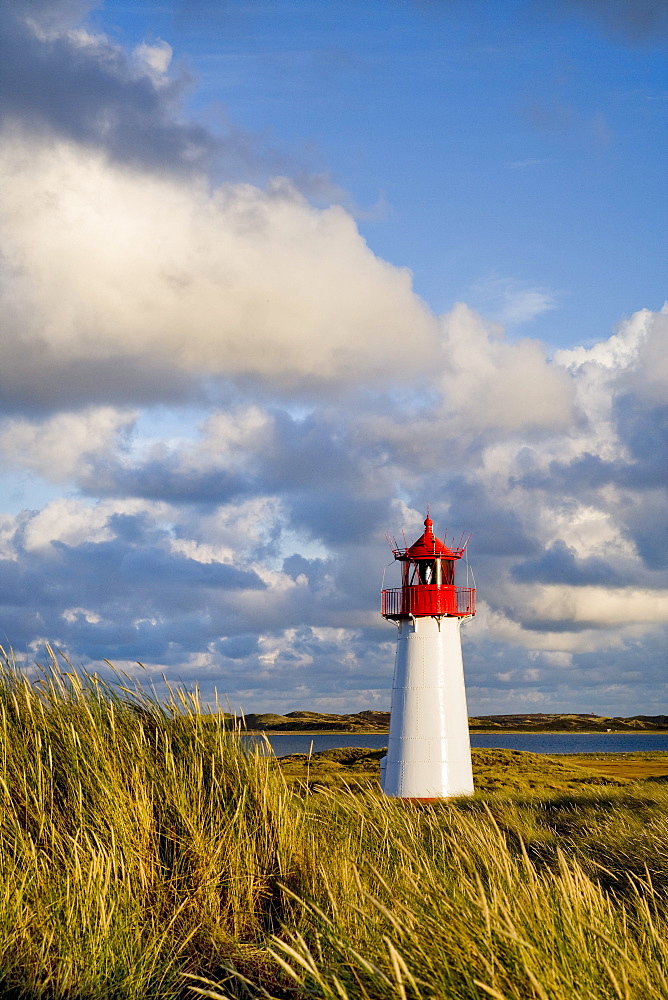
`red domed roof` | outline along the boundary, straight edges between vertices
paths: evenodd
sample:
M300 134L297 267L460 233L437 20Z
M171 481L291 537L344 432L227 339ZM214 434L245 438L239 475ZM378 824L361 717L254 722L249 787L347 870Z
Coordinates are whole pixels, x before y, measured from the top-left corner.
M428 558L432 558L436 556L452 559L460 558L461 553L457 554L455 553L433 534L433 522L428 515L424 522L425 527L425 531L421 537L411 546L405 550L405 556L411 559Z

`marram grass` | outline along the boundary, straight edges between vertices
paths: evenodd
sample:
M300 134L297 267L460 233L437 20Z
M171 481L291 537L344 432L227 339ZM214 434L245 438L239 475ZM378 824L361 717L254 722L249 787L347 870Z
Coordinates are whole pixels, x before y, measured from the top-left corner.
M201 711L196 696L180 694L166 705L151 695L74 671L52 655L45 667L28 678L6 655L0 674L0 996L10 998L76 1000L206 997L395 1000L473 1000L629 1000L668 997L667 785L646 780L617 787L584 784L576 793L497 791L422 809L383 799L374 789L323 788L316 793L286 781L275 761L243 749L237 736Z

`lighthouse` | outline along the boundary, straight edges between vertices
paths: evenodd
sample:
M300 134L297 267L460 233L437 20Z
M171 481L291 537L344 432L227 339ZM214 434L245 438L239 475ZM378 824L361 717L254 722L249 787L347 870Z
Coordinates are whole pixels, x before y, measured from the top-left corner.
M428 515L424 523L425 531L413 545L405 548L393 547L394 558L401 564L402 584L399 588L381 590L381 614L398 628L387 756L381 761L381 786L386 795L399 798L427 800L474 793L460 632L463 622L475 615L475 589L455 586L455 566L466 550L466 544L451 549L433 534L433 521Z

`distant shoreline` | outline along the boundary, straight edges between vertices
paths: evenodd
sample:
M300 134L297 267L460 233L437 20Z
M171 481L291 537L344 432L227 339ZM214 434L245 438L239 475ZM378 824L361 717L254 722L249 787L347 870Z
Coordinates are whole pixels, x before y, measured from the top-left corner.
M510 713L484 716L470 715L468 721L470 733L476 735L568 735L572 734L659 735L668 732L668 715L601 716L594 713ZM367 710L356 713L332 713L304 711L294 711L285 715L276 713L247 713L237 716L227 715L228 722L248 732L295 736L312 734L319 737L327 735L380 735L390 733L390 712Z
M470 735L534 735L538 736L553 735L624 735L633 736L656 735L668 735L668 731L664 729L650 730L645 729L631 731L627 729L615 730L569 730L545 729L545 730L509 728L510 729L469 729ZM343 735L376 736L389 735L389 731L370 730L366 731L356 730L297 730L247 729L239 731L243 734L253 735L290 736L318 736L329 735L336 736Z

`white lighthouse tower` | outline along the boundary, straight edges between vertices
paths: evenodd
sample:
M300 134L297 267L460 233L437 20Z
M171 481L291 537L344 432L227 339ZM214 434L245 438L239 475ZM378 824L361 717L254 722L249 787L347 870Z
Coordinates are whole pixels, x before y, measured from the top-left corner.
M427 515L424 534L411 547L393 549L394 558L402 564L402 587L382 591L382 616L398 625L398 633L387 756L381 762L381 787L387 796L426 800L473 793L473 783L460 632L462 622L475 614L475 589L455 587L455 563L464 553L466 545L451 550L433 534L433 522Z

